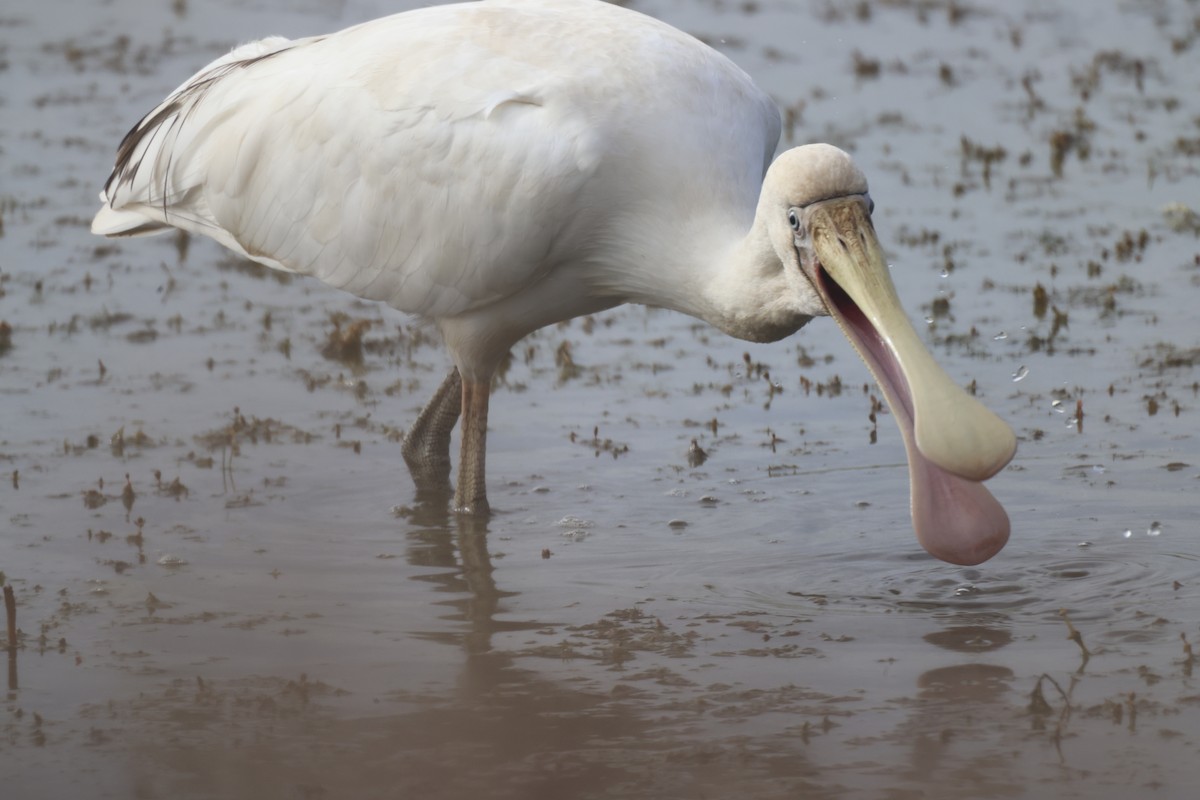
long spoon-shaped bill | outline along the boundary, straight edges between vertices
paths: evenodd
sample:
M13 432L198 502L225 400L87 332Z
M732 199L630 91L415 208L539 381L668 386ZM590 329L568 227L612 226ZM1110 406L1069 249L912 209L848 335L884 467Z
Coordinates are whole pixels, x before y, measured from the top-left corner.
M956 564L979 564L996 554L1007 542L1010 526L1005 511L981 483L1007 465L1015 453L1016 439L1009 426L963 390L944 373L924 347L901 307L862 195L819 202L805 209L805 229L812 240L801 250L809 252L805 264L828 309L874 375L899 426L908 456L914 529L922 546L937 558Z

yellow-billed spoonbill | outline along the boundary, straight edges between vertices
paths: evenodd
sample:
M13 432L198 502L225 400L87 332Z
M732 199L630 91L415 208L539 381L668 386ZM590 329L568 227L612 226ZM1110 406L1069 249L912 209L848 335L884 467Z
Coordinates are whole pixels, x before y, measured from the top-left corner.
M461 457L453 504L462 513L486 513L485 440L490 383L498 362L518 340L543 326L629 302L680 310L743 340L772 341L791 335L815 316L832 315L877 378L901 431L909 457L913 522L921 545L940 559L962 564L980 563L998 552L1009 536L1009 518L981 482L1002 469L1015 453L1015 437L1007 425L954 384L936 365L900 308L873 226L866 178L845 152L823 143L788 149L772 161L781 128L777 106L729 59L663 22L598 0L489 0L411 11L306 40L270 38L239 47L205 67L152 110L124 138L91 230L100 235L135 236L176 228L209 236L238 254L276 269L302 274L437 323L455 366L407 435L403 452L414 472L449 479L450 432L462 415Z

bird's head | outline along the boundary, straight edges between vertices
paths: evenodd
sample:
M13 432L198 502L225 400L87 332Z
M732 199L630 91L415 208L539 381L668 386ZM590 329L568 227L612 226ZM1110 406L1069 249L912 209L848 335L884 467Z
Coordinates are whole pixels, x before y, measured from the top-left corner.
M1008 515L981 483L1002 469L1015 454L1016 440L1009 426L953 382L938 366L920 340L900 305L872 221L873 206L865 177L846 152L824 143L790 149L778 157L765 176L760 213L766 213L771 242L801 301L819 303L822 311L832 316L873 373L900 428L908 454L914 529L922 546L937 558L959 564L977 564L998 553L1009 537Z

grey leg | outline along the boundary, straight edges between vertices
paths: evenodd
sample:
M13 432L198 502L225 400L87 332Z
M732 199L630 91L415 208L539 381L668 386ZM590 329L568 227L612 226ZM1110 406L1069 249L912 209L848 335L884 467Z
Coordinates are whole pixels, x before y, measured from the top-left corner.
M462 386L462 408L463 421L460 464L454 500L454 510L458 513L485 517L491 511L486 495L485 472L486 434L491 380L483 382L463 381Z
M449 487L451 434L460 414L462 406L462 381L458 371L455 367L444 380L408 431L402 446L402 453L419 490L427 489L447 491Z

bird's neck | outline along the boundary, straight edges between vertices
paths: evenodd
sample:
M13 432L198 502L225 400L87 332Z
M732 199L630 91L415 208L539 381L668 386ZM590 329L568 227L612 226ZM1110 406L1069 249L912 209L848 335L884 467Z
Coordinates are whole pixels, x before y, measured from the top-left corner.
M677 230L669 241L646 250L661 254L656 261L625 271L623 291L628 302L669 308L700 319L737 338L759 342L775 341L792 334L811 319L815 310L811 308L810 298L798 297L794 280L789 282L785 267L772 247L761 212L748 229L729 224L696 224L681 236Z
M760 213L749 230L731 241L722 255L709 264L709 277L706 294L715 315L707 321L736 338L759 342L776 341L794 333L812 318L812 313L806 313L804 298L797 296L795 276L789 281L788 268L781 261L771 243Z

